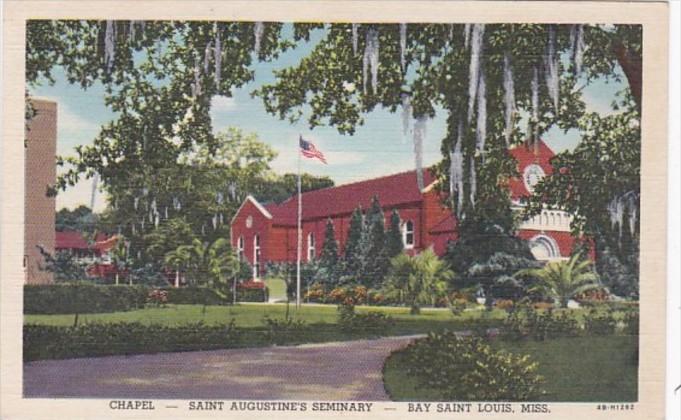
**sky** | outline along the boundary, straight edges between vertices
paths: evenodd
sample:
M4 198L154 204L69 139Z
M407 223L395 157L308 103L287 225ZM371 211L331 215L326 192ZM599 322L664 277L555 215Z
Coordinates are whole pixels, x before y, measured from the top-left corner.
M277 60L269 63L260 63L255 66L255 80L241 88L233 90L232 97L217 96L213 100L211 114L214 131L218 132L230 126L240 127L243 131L256 133L261 140L274 148L279 153L271 166L276 173L297 172L297 143L300 135L312 142L323 152L327 160L327 166L316 160L302 159L301 170L315 175L331 177L337 185L414 169L415 165L412 141L403 135L401 115L379 108L364 116L365 124L356 128L354 136L340 135L335 128L323 126L310 130L304 118L295 125L267 113L261 99L251 97L250 93L258 87L274 81L273 71L297 64L301 58L307 55L321 35L318 31L307 44L282 54ZM100 84L84 90L67 82L59 68L54 72L56 81L53 85L44 84L30 89L32 95L56 101L58 105L58 126L57 153L61 156L74 155L74 147L92 143L102 125L114 118L113 113L104 105L104 89ZM598 80L584 88L583 93L588 110L606 114L612 112L611 105L617 91L622 89L621 83ZM434 164L441 159L440 144L446 133L446 114L439 111L434 118L428 121L423 153L424 165ZM77 207L82 204L89 205L91 198L92 180L81 180L78 184L57 195L57 209ZM579 140L579 133L574 130L564 134L559 128L553 128L542 138L555 153L574 148ZM95 197L95 211L102 211L107 203L100 190Z

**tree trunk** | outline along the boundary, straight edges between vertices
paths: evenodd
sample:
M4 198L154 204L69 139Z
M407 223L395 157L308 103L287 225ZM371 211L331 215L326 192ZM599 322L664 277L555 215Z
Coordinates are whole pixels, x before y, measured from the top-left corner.
M631 51L620 41L615 41L612 48L618 62L622 68L627 79L633 96L636 102L639 113L641 110L642 83L642 57Z

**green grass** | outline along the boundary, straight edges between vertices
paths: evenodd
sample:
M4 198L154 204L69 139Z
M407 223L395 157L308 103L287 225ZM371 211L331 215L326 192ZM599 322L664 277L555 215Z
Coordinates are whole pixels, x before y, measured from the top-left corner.
M285 319L287 304L258 304L254 303L223 306L205 306L205 313L203 305L168 305L163 308L148 308L124 312L85 314L79 315L79 324L88 323L137 322L145 324L159 324L171 326L177 326L201 321L209 325L228 324L233 318L238 327L245 328L262 327L264 317ZM468 311L455 317L448 309L423 308L420 315L410 315L407 307L375 307L357 306L357 312L377 311L388 314L395 319L395 326L384 335L398 335L424 333L431 331L470 329L471 324L480 321L491 324L500 323L506 314L502 311ZM336 305L305 304L299 310L292 303L289 307L290 318L301 320L322 330L338 322ZM61 326L71 326L74 322L74 314L62 314L58 315L24 315L24 324L37 324Z
M268 288L269 292L269 298L272 299L285 301L287 296L286 293L287 286L285 280L278 278L270 278L264 280Z
M638 346L638 336L611 335L613 336L563 338L545 341L529 341L517 342L495 341L493 346L518 354L529 354L533 360L539 363L539 374L545 378L544 389L547 393L538 400L550 402L632 402L637 401L637 383L638 362L636 358ZM406 374L405 358L403 353L396 352L387 360L384 369L384 380L386 389L393 400L400 401L444 401L436 389L428 389L420 385L411 377Z

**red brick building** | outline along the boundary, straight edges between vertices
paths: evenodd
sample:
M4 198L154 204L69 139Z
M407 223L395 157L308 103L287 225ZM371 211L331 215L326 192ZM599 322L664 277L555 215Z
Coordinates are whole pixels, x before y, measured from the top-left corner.
M30 100L37 114L28 122L25 140L24 182L24 262L25 282L32 284L43 284L53 282L53 273L41 269L43 258L39 250L39 246L49 253L54 253L55 245L55 197L47 195L48 187L55 185L56 178L57 103L45 100L34 99Z
M416 253L431 246L437 255L444 255L448 241L456 239L456 219L450 210L442 205L432 174L426 171L423 190L418 190L415 170L358 182L309 192L302 194L302 260L307 261L318 256L323 242L326 223L329 219L333 222L341 253L347 240L352 211L360 205L363 209L369 208L373 196L377 195L387 222L393 209L397 211L402 222L403 239L407 252ZM279 204L262 205L249 195L231 221L231 243L239 255L254 266L254 277L258 278L263 272L264 264L268 262L295 262L297 251L297 195ZM547 209L538 216L519 225L518 236L530 241L533 253L539 260L551 260L564 258L570 254L575 239L570 235L571 216L563 211ZM537 149L521 146L511 150L511 154L518 162L520 177L510 181L513 205L518 209L522 207L521 198L527 196L538 180L552 171L549 161L554 153L541 141Z

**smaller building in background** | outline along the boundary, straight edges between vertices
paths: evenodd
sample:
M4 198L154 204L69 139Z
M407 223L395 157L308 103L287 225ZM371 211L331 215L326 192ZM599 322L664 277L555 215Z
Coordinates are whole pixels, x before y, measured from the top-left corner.
M106 282L115 282L116 274L122 274L113 263L111 253L119 239L117 236L109 236L103 233L97 234L93 241L88 241L82 232L68 231L56 232L55 248L56 252L68 252L77 260L87 266L86 272L89 276L98 278Z

